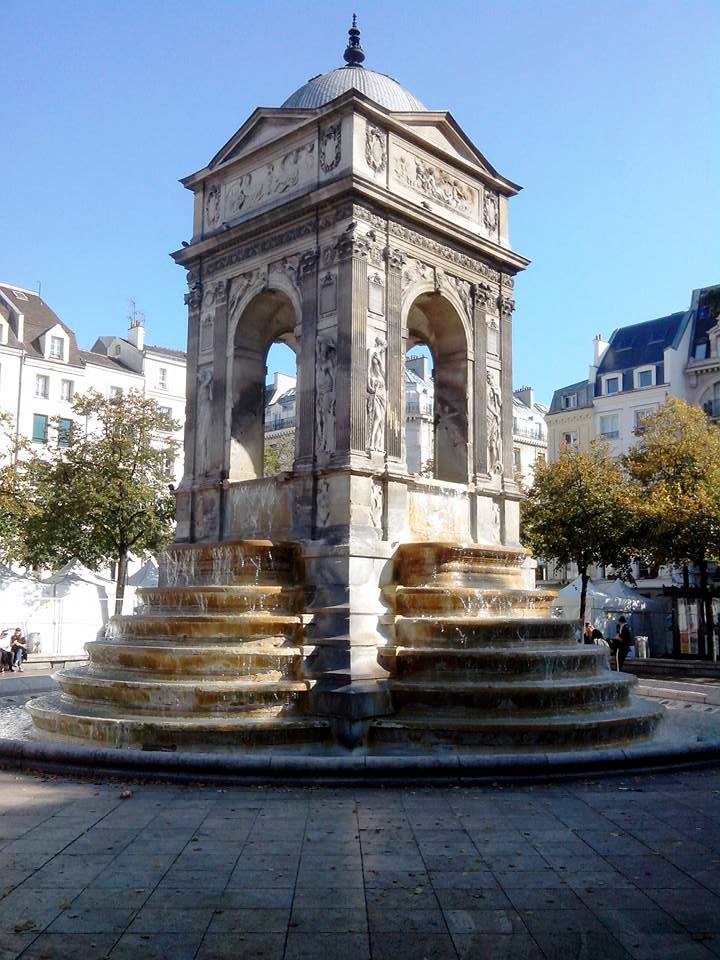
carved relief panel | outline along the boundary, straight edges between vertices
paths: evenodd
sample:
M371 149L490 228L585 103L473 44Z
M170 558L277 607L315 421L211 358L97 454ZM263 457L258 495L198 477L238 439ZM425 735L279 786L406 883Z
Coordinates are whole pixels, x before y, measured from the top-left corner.
M335 170L340 164L342 148L342 121L338 121L321 130L319 144L319 159L320 169L323 173L328 174Z
M284 194L293 192L311 181L316 176L316 146L313 141L294 148L278 159L266 163L230 181L226 184L223 208L224 221L231 221L275 200L281 199Z
M392 177L398 185L413 192L422 203L437 204L466 218L477 219L479 200L478 190L452 170L398 145L394 145L391 169Z

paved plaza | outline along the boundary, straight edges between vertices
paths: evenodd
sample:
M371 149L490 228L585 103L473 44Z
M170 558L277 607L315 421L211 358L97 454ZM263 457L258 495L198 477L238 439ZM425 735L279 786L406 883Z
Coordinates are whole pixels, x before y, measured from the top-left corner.
M41 775L0 772L0 959L81 958L207 960L216 958L381 960L471 958L683 960L720 957L720 769L532 785L440 788L281 788L189 786L72 780Z

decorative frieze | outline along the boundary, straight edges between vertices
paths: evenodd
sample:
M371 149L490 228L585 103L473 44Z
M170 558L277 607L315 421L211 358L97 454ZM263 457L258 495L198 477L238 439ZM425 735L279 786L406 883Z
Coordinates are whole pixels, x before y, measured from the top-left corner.
M393 171L396 178L401 184L409 187L417 193L465 216L472 217L477 209L477 192L473 187L457 178L452 172L438 165L431 163L404 149L396 154Z
M214 259L208 259L204 267L206 275L211 276L219 271L254 257L259 256L308 236L315 236L315 222L311 220L278 233L267 236L254 242L237 247Z
M500 273L478 259L471 257L400 224L390 221L389 226L389 232L399 238L449 261L465 269L479 274L488 280L499 283L500 279Z
M319 225L320 229L327 229L331 228L341 221L345 220L354 215L353 211L354 209L352 204L344 204L326 211L321 214L319 221Z
M377 230L386 231L387 227L387 220L371 211L367 208L359 204L353 204L352 209L352 217L364 220Z
M326 174L331 172L339 165L341 157L341 133L342 127L341 120L321 130L320 136L320 145L319 160L321 170Z

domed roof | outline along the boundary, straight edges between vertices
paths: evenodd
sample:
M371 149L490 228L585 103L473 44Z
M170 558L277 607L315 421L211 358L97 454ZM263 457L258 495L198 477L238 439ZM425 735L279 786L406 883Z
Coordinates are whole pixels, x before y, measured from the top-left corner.
M283 107L306 108L317 108L325 104L347 91L354 88L390 111L423 111L427 108L411 93L391 77L359 66L349 65L316 76L293 93L282 105Z
M344 55L346 65L314 77L288 97L281 106L285 108L318 108L351 89L355 89L388 110L400 112L409 111L423 111L427 109L416 97L395 80L388 76L363 67L361 62L366 58L360 43L360 32L357 26L355 14L353 16L353 24L349 32L349 42Z

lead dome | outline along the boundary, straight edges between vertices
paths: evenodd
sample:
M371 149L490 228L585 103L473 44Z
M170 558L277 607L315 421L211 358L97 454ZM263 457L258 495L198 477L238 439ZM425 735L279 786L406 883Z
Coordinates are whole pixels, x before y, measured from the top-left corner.
M348 44L344 54L345 65L312 78L288 97L282 105L283 108L319 108L349 90L355 89L386 109L396 112L416 112L428 109L413 94L391 77L362 67L365 55L360 42L360 34L354 14Z

